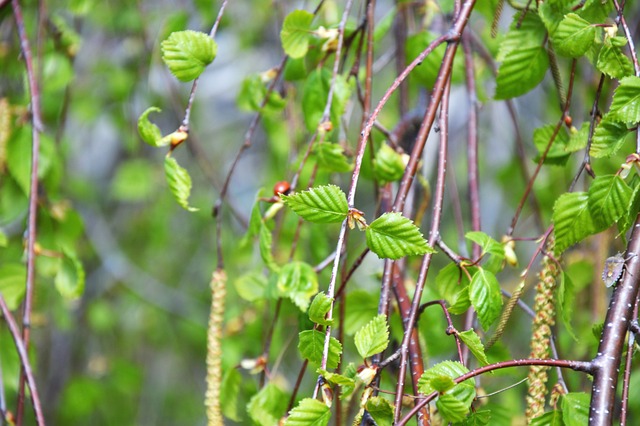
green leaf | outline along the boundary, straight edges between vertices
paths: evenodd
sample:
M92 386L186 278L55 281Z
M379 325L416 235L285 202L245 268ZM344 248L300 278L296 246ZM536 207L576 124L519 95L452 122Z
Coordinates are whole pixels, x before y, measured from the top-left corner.
M267 295L267 285L268 285L266 277L261 272L251 271L240 276L234 283L237 293L241 298L250 302L254 302L260 300L265 299Z
M291 195L280 195L285 204L305 220L316 223L325 223L342 222L347 216L349 209L345 193L338 186L331 185L318 186L305 191L297 192Z
M563 271L560 275L559 283L557 293L559 311L560 317L569 335L577 342L578 340L572 326L571 321L574 316L575 291L573 283L569 276Z
M433 88L443 60L446 48L446 43L442 43L429 54L424 59L421 64L412 71L411 76L419 85L426 87L429 91ZM406 66L414 61L440 34L436 34L428 31L424 31L408 37L405 46L405 50ZM458 78L464 74L464 62L461 57L461 53L457 53L454 59L452 74L452 81L455 83Z
M380 182L382 184L399 180L403 176L406 166L402 155L397 152L387 144L382 144L381 148L377 152L373 161L373 169L374 175Z
M333 325L333 320L329 320L325 318L331 307L332 306L333 298L328 297L327 295L320 291L314 298L309 308L309 316L310 320L316 323L321 325L328 326Z
M267 87L264 82L261 75L255 74L244 79L237 99L238 106L241 110L248 111L273 113L280 112L286 106L286 102L277 91L270 91L268 101L262 106L268 91Z
M321 142L314 147L313 153L320 167L332 172L336 172L340 173L344 172L348 172L352 170L354 166L345 155L343 147L338 144L329 142Z
M306 263L298 261L294 261L286 264L280 270L277 282L277 286L279 293L282 297L288 297L301 311L305 312L309 306L311 297L318 292L318 282L317 275L313 267Z
M614 94L612 103L610 109L609 114L613 120L623 122L631 128L640 122L640 77L630 76L622 79Z
M562 252L567 248L583 239L600 231L594 222L589 211L589 198L587 193L583 192L563 193L557 200L554 205L552 218L555 226L556 248L558 252Z
M453 378L446 376L438 376L431 380L430 384L434 389L440 393L446 392L447 390L452 389L455 385Z
M85 283L85 272L82 264L74 252L67 250L63 250L63 256L60 260L59 264L59 268L54 280L55 287L62 296L66 299L73 300L79 298L84 293Z
M186 169L182 168L173 157L167 155L165 158L165 174L166 180L173 195L179 205L190 212L196 211L199 209L189 206L188 199L190 195L192 184L191 178Z
M484 410L477 410L469 414L469 416L460 423L460 426L485 426L489 425L492 418L491 410L486 409Z
M385 350L389 343L389 333L387 319L385 315L378 315L355 334L354 340L358 352L363 359L379 353Z
M393 416L394 406L386 399L379 396L375 396L368 399L365 408L373 418L378 426L392 426L393 422Z
M415 226L412 221L405 217L400 213L385 213L370 224L366 229L366 234L367 246L380 258L398 259L410 255L422 255L428 253L435 253L435 250L428 245L418 227Z
M307 330L299 333L299 340L298 349L303 357L316 366L320 366L322 360L325 336L322 332L315 330ZM329 346L329 352L327 360L327 369L335 369L339 362L342 351L342 344L336 339L331 336Z
M528 92L537 86L543 79L549 66L549 61L546 49L542 46L524 46L516 48L507 54L503 62L499 67L496 82L496 92L495 99L508 99L520 96Z
M621 47L613 44L610 40L606 39L604 45L599 52L596 64L596 68L603 73L612 78L621 79L628 76L632 76L634 72L632 62L623 52ZM626 38L622 38L624 39L626 44Z
M307 54L311 32L310 27L314 17L312 13L302 10L294 10L285 17L280 35L282 46L286 54L292 58L301 58Z
M451 263L440 270L436 278L436 286L441 297L447 300L449 312L456 314L461 314L467 311L471 303L469 297L469 280L466 274L454 263Z
M236 422L239 422L243 419L240 413L239 400L240 385L242 382L242 377L237 368L230 368L224 375L221 385L220 394L220 406L224 416Z
M626 124L613 120L609 114L606 114L595 129L590 150L590 155L596 158L608 157L616 153L622 146L631 132L627 128Z
M604 176L598 176L592 183L589 189L588 198L589 211L597 228L605 229L609 227L626 213L631 197L633 191L619 175L606 175Z
M479 361L481 366L484 366L489 364L488 360L485 353L485 349L479 337L472 328L468 330L463 332L458 333L458 337L465 343L471 352Z
M545 164L564 165L569 157L567 150L569 139L567 132L564 127L559 129L558 133L553 141L545 159ZM536 129L533 134L534 144L538 151L535 161L539 161L553 135L555 125L549 124Z
M0 292L10 310L14 310L18 308L24 297L26 286L26 269L24 265L16 263L6 263L0 267Z
M304 85L302 99L302 111L306 127L311 133L316 131L323 117L328 98L332 77L332 73L323 67L309 73ZM345 77L337 74L335 82L334 92L330 109L330 120L333 125L334 133L339 127L340 121L340 117L344 112L348 100L351 94L351 89Z
M344 320L345 334L349 335L353 335L368 323L373 318L377 315L378 305L378 298L371 293L361 289L358 289L347 294L346 303L348 307L346 311Z
M584 392L572 392L564 395L563 394L561 403L563 420L566 426L576 426L588 424L589 418L590 395Z
M261 426L270 426L277 425L285 413L288 405L288 398L286 394L270 381L265 387L252 397L247 407L247 411L252 420L257 424Z
M30 126L21 126L20 128L16 128L7 142L6 149L6 166L9 172L26 196L30 191L32 152L32 135ZM38 166L38 176L39 180L45 178L55 162L60 161L54 140L45 133L42 133L40 137L40 144Z
M468 379L447 390L444 394L440 394L436 403L440 413L446 420L455 422L464 420L476 395L475 386L473 379ZM467 368L459 362L449 361L444 361L434 366L423 373L418 382L419 392L428 395L437 390L433 385L434 382L443 383L446 378L455 379L469 372Z
M473 275L469 288L469 294L471 302L478 315L478 318L484 330L487 330L491 325L500 315L502 304L502 298L499 284L494 274L480 267L477 272Z
M161 109L153 106L146 109L140 116L137 123L139 135L140 135L143 141L150 145L158 147L159 146L164 146L170 144L170 138L163 138L160 130L157 125L154 124L149 121L148 116L151 112L160 112Z
M554 411L547 412L542 415L535 418L531 420L530 426L565 426L565 425L562 419L563 414L561 410L552 410Z
M621 234L625 234L631 227L634 223L640 209L640 185L636 181L634 187L632 185L633 191L629 205L627 211L618 223L618 227Z
M559 24L556 30L553 34L551 38L555 51L560 55L575 58L583 56L595 42L596 27L591 26L589 22L574 13L568 13Z
M584 149L587 145L588 138L589 132L589 124L586 122L581 125L579 130L572 128L570 132L569 140L565 149L568 152L575 152Z
M272 235L271 231L268 226L266 222L261 222L259 234L259 249L262 260L270 271L277 272L281 269L280 268L275 261L272 251Z
M543 23L534 11L529 10L522 19L522 12L518 12L513 18L509 31L503 39L500 45L496 60L500 62L504 61L507 54L519 48L526 47L539 47L543 45L547 36L547 32Z
M173 75L181 81L186 82L191 81L199 77L207 65L213 61L217 52L217 46L214 40L207 34L190 30L173 32L161 45L163 54L163 60Z
M298 403L298 405L291 410L284 424L286 426L324 426L328 425L331 415L330 408L326 405L318 400L311 398L305 398Z
M495 256L501 259L504 259L505 253L503 245L492 238L483 232L479 231L470 231L465 234L465 238L466 238L479 245L482 249L482 255L486 254L490 254Z
M341 390L340 395L340 399L344 399L348 397L354 391L356 383L354 378L348 377L347 376L329 372L325 370L318 368L316 373L323 376L325 380L332 384L340 386Z

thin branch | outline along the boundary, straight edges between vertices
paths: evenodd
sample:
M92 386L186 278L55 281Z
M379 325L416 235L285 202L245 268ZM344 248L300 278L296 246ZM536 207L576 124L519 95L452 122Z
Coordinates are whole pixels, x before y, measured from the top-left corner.
M455 379L453 382L457 384L469 379L491 371L505 368L536 365L551 366L556 366L590 374L593 370L593 362L565 360L549 359L518 359L491 364L471 371ZM438 396L439 392L433 392L421 401L402 419L394 424L398 426L404 426L416 413L420 409Z
M36 258L35 247L37 231L36 227L37 219L38 189L38 170L40 139L40 133L43 127L40 108L40 93L34 68L31 49L19 0L12 0L12 7L19 35L22 55L25 62L30 95L31 108L32 136L31 167L29 189L27 236L26 254L27 258L27 272L25 298L23 307L22 330L22 340L25 348L28 348L30 339L31 314L35 288L35 266ZM25 383L25 368L23 365L20 376L17 407L16 412L16 424L20 426L23 420Z
M24 376L29 387L31 399L36 417L36 424L39 426L45 426L45 421L41 406L39 395L29 359L26 346L21 338L21 334L18 326L15 320L7 306L5 301L2 295L0 295L0 309L4 317L17 350Z

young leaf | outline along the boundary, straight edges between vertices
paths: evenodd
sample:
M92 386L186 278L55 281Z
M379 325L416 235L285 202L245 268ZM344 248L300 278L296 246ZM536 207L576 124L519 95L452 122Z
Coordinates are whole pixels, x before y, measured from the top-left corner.
M328 425L331 416L331 412L329 407L318 400L311 398L305 398L298 403L298 405L291 410L288 417L285 421L284 426L324 426Z
M277 286L279 293L282 297L288 297L301 311L305 312L309 306L311 297L318 291L318 282L317 275L313 267L306 263L298 261L294 261L286 264L280 270L277 282Z
M619 221L618 224L618 228L621 234L626 233L631 227L634 223L640 209L640 184L637 184L631 188L633 188L633 190L627 211Z
M473 379L467 379L440 395L436 404L441 415L448 421L462 421L468 413L471 404L476 395L475 386ZM469 372L467 368L459 362L449 361L444 361L434 366L423 373L418 382L419 392L428 395L437 390L433 385L434 382L443 383L443 378L455 379Z
M412 221L405 217L400 213L385 213L370 224L366 229L366 234L367 246L380 258L398 259L410 255L422 255L428 253L435 253L435 250L428 245L418 227L415 226Z
M522 12L516 13L513 18L509 31L501 42L496 60L500 62L504 61L507 54L519 48L526 47L538 47L543 45L547 36L547 31L539 16L535 13L528 12L522 18Z
M359 354L363 358L367 358L373 355L384 351L388 345L389 341L389 333L387 319L385 315L378 315L355 334L355 344Z
M569 140L568 134L564 128L561 128L554 139L545 159L545 164L564 165L568 159L570 154L566 150ZM539 161L554 133L555 125L551 124L547 124L534 130L533 139L538 152L536 157L536 161Z
M572 245L582 240L588 236L600 231L596 226L589 211L589 198L587 193L583 192L563 193L554 204L552 218L555 226L556 248L560 253Z
M479 245L482 249L482 255L489 253L501 259L504 259L505 253L503 245L498 242L483 232L477 231L470 231L465 234L466 238Z
M608 175L604 176L598 176L592 183L589 189L588 198L589 211L597 228L605 229L617 221L627 210L631 198L632 190L620 176L616 175Z
M272 235L271 231L265 222L261 222L259 234L259 249L261 257L263 261L270 271L278 272L280 268L275 261L272 252Z
M230 368L224 375L221 386L220 393L220 406L224 416L236 422L241 422L242 418L240 413L239 400L240 385L242 382L242 377L237 368Z
M261 426L268 426L277 425L280 419L286 412L288 401L288 396L274 384L270 382L255 395L251 399L247 406L247 411L252 420L257 424Z
M365 407L367 411L373 418L378 426L392 426L393 422L393 405L386 399L382 397L378 396L373 397L368 399Z
M519 47L508 53L499 68L496 83L495 99L508 99L520 96L528 92L538 85L543 79L549 66L549 61L546 49L542 46L525 46Z
M588 424L589 416L589 408L591 396L584 392L572 392L562 396L562 400L561 404L563 416L563 420L567 426L575 426Z
M589 24L590 23L574 13L568 13L559 24L552 36L552 41L555 51L560 55L575 58L579 57L585 54L594 43L595 41L596 28Z
M447 300L449 312L456 314L461 314L467 311L471 304L468 291L469 281L466 274L454 263L451 263L440 270L436 278L436 286L441 297Z
M268 101L263 105L264 100L267 95L267 88L260 74L255 74L244 79L239 93L237 99L237 103L239 108L245 111L260 111L270 113L280 112L286 105L286 101L275 91L270 91Z
M25 291L26 273L26 269L24 265L17 263L5 263L0 268L0 292L4 298L7 305L10 310L14 310L18 308L24 297Z
M532 420L529 425L532 426L566 426L562 419L562 410L554 410L544 413L544 414L533 419Z
M343 147L338 144L329 142L323 142L315 145L313 152L317 160L319 166L327 170L340 173L344 172L348 172L352 170L354 166L345 155Z
M622 51L621 47L613 44L609 40L605 40L605 44L600 50L596 64L596 68L603 73L612 78L619 79L633 75L633 65L630 60Z
M470 283L469 292L470 300L478 315L478 318L484 330L487 330L491 325L500 315L502 304L502 298L499 284L494 274L480 267L477 272L474 274Z
M85 274L83 266L75 253L69 250L63 250L63 256L60 260L59 264L59 268L54 280L55 287L64 298L72 300L80 297L84 293L85 283Z
M383 144L376 154L373 163L373 169L375 177L382 183L397 181L403 176L406 166L401 154L397 152L387 144Z
M640 120L640 77L630 76L622 79L614 94L609 114L613 119L624 123L631 127L635 126Z
M250 302L253 302L267 298L267 287L268 283L266 278L262 272L255 271L251 271L240 276L234 283L234 285L238 294L241 298Z
M284 202L301 217L306 220L317 223L323 223L342 222L347 216L349 209L346 196L340 188L334 185L325 185L312 188L308 190L295 193L289 196L280 195Z
M558 301L559 313L563 323L568 333L577 343L578 339L576 336L571 323L573 317L575 298L575 289L572 281L566 273L561 272L559 282L557 293Z
M322 360L325 336L322 332L315 330L306 330L299 333L299 340L298 349L303 357L316 366L320 366ZM329 352L327 360L327 369L335 369L339 362L342 351L342 345L336 338L330 337Z
M305 82L302 97L302 111L306 127L311 132L316 131L324 113L332 80L332 73L325 68L321 68L310 73ZM344 112L346 105L351 93L351 88L345 77L341 75L337 75L335 80L334 93L330 110L330 120L333 126L334 131L339 127L340 117Z
M626 124L612 120L609 114L606 114L595 129L590 150L590 155L596 158L608 157L614 154L620 149L630 133L630 132L627 128Z
M170 138L163 138L160 129L154 124L149 121L148 116L151 112L160 112L160 109L152 106L146 109L140 116L138 120L138 131L143 141L150 145L158 147L159 146L165 146L171 143Z
M325 370L318 368L316 372L320 375L322 375L325 380L332 384L340 386L341 391L340 395L340 399L345 399L352 393L355 388L356 383L354 378L343 375L338 374L329 372Z
M199 209L189 206L188 199L190 195L192 185L191 178L186 169L182 168L173 157L167 155L165 158L165 176L170 189L174 197L180 206L189 211L196 211Z
M485 349L479 337L472 328L468 330L463 332L458 333L458 337L465 343L471 352L478 360L482 366L490 364L485 353Z
M310 27L313 20L313 14L303 10L294 10L285 17L280 35L283 49L288 56L295 59L305 56L308 50L309 42L311 35Z
M314 298L309 308L309 316L310 320L318 324L327 326L333 324L333 320L327 320L325 317L331 307L333 299L329 297L321 291Z
M186 82L196 79L204 71L205 67L213 61L217 52L217 46L214 40L205 33L188 30L174 32L165 40L161 44L163 55L163 60L173 75L181 81Z
M462 421L459 426L488 426L492 419L492 414L491 410L485 409L477 410L471 413L470 413L468 417Z

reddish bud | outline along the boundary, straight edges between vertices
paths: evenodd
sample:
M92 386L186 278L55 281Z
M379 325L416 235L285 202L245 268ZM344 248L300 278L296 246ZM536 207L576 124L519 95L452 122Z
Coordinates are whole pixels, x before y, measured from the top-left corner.
M290 191L290 184L286 181L280 181L275 184L273 190L274 195L278 195L282 194L287 195Z

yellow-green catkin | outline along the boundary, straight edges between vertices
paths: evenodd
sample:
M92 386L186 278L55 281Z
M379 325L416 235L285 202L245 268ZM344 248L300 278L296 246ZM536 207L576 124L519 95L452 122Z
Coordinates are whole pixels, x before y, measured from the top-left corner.
M221 269L217 269L213 273L210 285L212 293L212 298L207 337L207 356L206 363L207 367L205 403L208 421L208 426L219 426L223 425L223 419L220 407L220 390L222 377L221 366L222 349L221 345L223 321L225 305L226 287L227 277L225 271Z
M556 286L556 278L561 271L557 262L552 256L554 252L554 241L552 235L548 240L546 246L546 253L542 260L542 267L537 285L534 306L535 316L533 321L530 358L548 359L550 352L551 329L555 323L555 303L554 294ZM531 366L528 377L529 387L526 399L527 405L525 414L528 422L544 413L545 401L547 390L548 371L549 367L545 366Z

